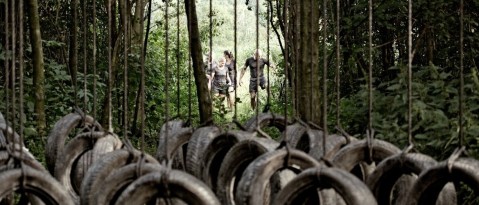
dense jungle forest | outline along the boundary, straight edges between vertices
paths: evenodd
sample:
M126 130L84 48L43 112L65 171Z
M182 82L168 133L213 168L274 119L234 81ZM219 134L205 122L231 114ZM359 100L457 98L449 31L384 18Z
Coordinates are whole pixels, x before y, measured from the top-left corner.
M93 75L92 56L92 2L87 1L87 13L83 14L80 1L38 1L38 15L43 53L43 77L35 70L31 36L27 35L32 26L25 22L25 113L21 114L25 121L25 136L28 147L39 154L45 138L55 121L71 111L75 105L95 113L104 123L105 113L104 104L107 91L108 77L107 53L108 41L106 4L102 1L96 4L97 76ZM459 15L457 2L436 0L413 2L413 29L414 64L413 73L413 132L419 150L441 158L446 157L458 143L459 34L458 29ZM374 80L373 123L377 137L403 145L407 142L407 107L406 93L407 37L407 8L405 2L384 1L375 3L373 15ZM336 105L335 72L335 36L336 19L335 4L332 0L328 4L327 35L326 41L328 66L328 124L334 129L336 112L339 108L341 125L350 135L364 135L367 123L367 41L367 1L343 1L340 13L340 107ZM146 137L153 142L161 125L165 120L165 55L165 3L153 0L151 24L145 61L146 80L145 85ZM191 93L188 81L188 36L184 2L179 2L180 26L176 26L177 1L170 1L168 14L169 56L170 118L178 112L182 118L188 118L188 103L192 106L191 119L199 124L195 84L191 83ZM477 89L479 85L476 62L477 42L477 1L468 1L465 6L464 46L465 84L465 106L464 125L467 143L475 154L479 135ZM271 110L282 114L284 105L281 95L292 86L284 86L284 61L279 41L284 45L281 28L282 22L278 16L279 1L260 1L259 12L259 48L265 52L269 39L270 57L279 67L271 72ZM198 0L197 4L198 22L201 43L204 54L208 51L211 38L213 57L221 57L224 50L234 50L234 0L212 2L212 34L210 38L209 0ZM128 75L129 93L129 132L133 137L138 135L137 96L140 83L139 55L136 51L141 44L133 35L141 29L133 19L139 12L146 16L147 4L142 8L136 8L136 1L131 1L131 34ZM239 69L247 57L252 55L256 46L256 1L237 1L237 51L235 55ZM121 55L123 34L121 20L119 15L114 21L112 40L114 81L112 93L114 127L118 132L122 126L122 89L123 63ZM249 107L248 91L245 86L238 89L238 120L244 122L255 114ZM216 124L231 121L233 113L217 109L214 115ZM5 68L1 70L2 102L6 100L5 92L12 89L13 85L6 86ZM0 61L4 62L9 54L5 52L5 32L1 32ZM265 20L268 6L273 9L272 21ZM179 49L179 76L176 72L176 53ZM267 92L260 92L261 101L266 102ZM87 33L83 33L83 17L87 23ZM71 40L76 25L76 44ZM96 99L93 95L94 79L96 79ZM7 103L0 103L4 116ZM37 96L36 88L43 90L43 96ZM86 61L87 73L83 74L83 66ZM289 107L293 105L292 99L288 98ZM113 9L120 9L121 5L113 5ZM318 54L318 61L322 61L323 56ZM273 23L267 32L268 22ZM319 51L323 45L321 36ZM86 80L87 90L83 91ZM180 102L175 101L178 94ZM73 22L75 13L77 22ZM190 93L193 100L188 100ZM83 49L87 51L84 58ZM246 73L244 81L249 77ZM87 104L83 105L85 97Z
M80 110L96 119L104 127L108 127L120 137L127 133L135 148L144 147L147 152L154 153L158 144L160 130L163 124L172 119L182 119L194 126L215 124L228 130L235 127L233 120L244 124L266 108L269 112L288 117L292 121L299 120L324 129L324 124L330 133L348 134L359 139L365 138L369 125L374 131L374 137L391 143L402 149L409 144L408 127L411 131L415 151L429 155L439 161L448 158L458 146L466 145L467 155L479 160L479 77L477 63L479 52L479 0L465 1L461 12L459 1L443 0L413 0L411 26L412 82L408 83L408 2L392 0L373 1L371 34L369 30L368 0L317 1L286 1L290 4L285 6L285 0L188 0L182 1L138 0L110 1L78 0L27 0L22 11L24 24L12 23L20 11L9 6L16 0L0 0L0 113L19 130L20 118L23 123L24 144L40 162L45 163L44 150L49 133L57 121L67 114ZM265 74L269 79L270 88L258 92L259 103L258 110L251 110L248 84L250 76L248 68L243 79L243 85L236 88L235 108L228 109L225 101L207 93L201 69L209 52L217 62L225 50L232 51L237 63L237 78L247 58L252 57L257 47L263 51L263 57L269 59L276 67L265 67ZM21 49L12 43L19 40L19 34L10 32L12 26L22 27L24 43ZM24 68L23 83L24 92L20 94L20 72L11 72L22 64ZM270 128L263 130L275 139L281 138L281 130ZM408 85L411 89L412 99L408 101ZM20 113L20 95L25 109ZM411 124L409 128L408 109L410 105ZM14 57L21 54L23 61ZM462 106L462 126L460 119Z

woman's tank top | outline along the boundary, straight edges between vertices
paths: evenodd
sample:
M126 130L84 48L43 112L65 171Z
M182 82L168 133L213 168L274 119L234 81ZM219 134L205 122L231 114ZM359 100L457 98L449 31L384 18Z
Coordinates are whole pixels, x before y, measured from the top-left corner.
M223 66L222 68L218 67L215 67L214 71L215 73L214 82L213 82L215 86L225 86L227 83L227 74L228 70L227 67Z

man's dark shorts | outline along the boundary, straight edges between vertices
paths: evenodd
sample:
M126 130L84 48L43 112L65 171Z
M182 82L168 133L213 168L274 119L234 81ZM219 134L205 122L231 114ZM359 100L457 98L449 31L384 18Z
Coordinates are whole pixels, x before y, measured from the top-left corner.
M250 93L254 92L257 92L257 84L258 78L251 78L250 81L249 87L249 91ZM264 77L260 77L259 79L260 83L259 81L259 87L264 90L266 87L267 82L266 81Z

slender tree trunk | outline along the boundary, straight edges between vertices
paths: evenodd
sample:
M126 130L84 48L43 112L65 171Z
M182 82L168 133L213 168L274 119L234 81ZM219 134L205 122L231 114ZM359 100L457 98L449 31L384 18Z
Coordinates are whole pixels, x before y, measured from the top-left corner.
M113 87L113 83L116 82L118 69L117 70L118 58L118 54L120 43L120 39L118 36L113 42L112 47L112 75L111 73L112 79L109 79L108 83L112 85ZM107 127L108 123L108 112L110 108L109 105L107 97L106 96L103 102L103 111L101 121L102 126Z
M203 69L202 51L199 32L195 0L185 0L185 7L187 16L190 47L191 55L193 64L194 74L197 91L200 116L200 123L207 123L212 117L212 103L211 98L208 91L207 84L207 78L205 77L205 73Z
M300 29L302 25L301 20L302 16L300 16L303 11L300 8L302 1L295 2L291 1L292 5L290 9L291 18L290 33L292 36L291 40L293 49L290 49L290 54L293 64L292 62L291 70L294 72L289 72L293 79L292 83L292 87L295 89L292 95L293 101L294 111L295 117L302 118L301 113L298 112L302 96L302 91L301 86L299 82L307 80L309 81L311 79L305 79L301 77L299 72L302 72L303 64L304 63L301 59L301 56L303 56L303 51L301 41L302 37L301 37L303 30Z
M108 85L111 85L112 89L117 79L118 70L118 66L117 65L119 64L118 53L120 48L120 44L121 36L122 34L126 35L124 31L121 27L123 25L121 22L117 24L116 17L117 11L116 7L117 7L116 1L114 1L113 0L111 9L112 15L112 33L111 31L112 39L111 37L112 43L111 41L112 51L111 53L112 57L112 63L111 78L112 79L108 78ZM103 112L101 117L101 121L102 126L107 127L108 121L108 114L111 106L108 102L108 98L106 97L103 102ZM111 94L112 98L114 97L113 93ZM111 102L113 102L113 99L111 99ZM117 28L118 25L120 28ZM120 14L121 16L121 11Z
M299 93L296 96L301 104L303 106L298 106L298 114L302 120L312 122L319 125L321 121L321 106L320 99L321 93L320 94L319 70L323 67L319 65L319 50L314 48L319 48L319 15L318 10L319 6L319 2L306 0L307 1L301 1L295 2L300 4L299 11L296 15L300 18L299 33L300 38L297 39L299 45L298 52L301 54L298 56L298 68L297 77L300 83L297 84Z
M41 40L41 33L39 20L38 7L38 0L28 0L28 8L30 28L30 36L33 54L33 80L35 97L34 108L36 120L38 135L42 138L46 135L45 130L46 126L45 103L45 98L44 83L45 79L44 74L44 68L43 53Z

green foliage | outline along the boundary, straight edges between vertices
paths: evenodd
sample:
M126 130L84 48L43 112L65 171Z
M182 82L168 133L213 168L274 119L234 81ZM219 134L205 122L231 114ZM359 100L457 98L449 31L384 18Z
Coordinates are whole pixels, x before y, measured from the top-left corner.
M227 101L226 97L222 96L213 96L213 107L214 107L213 111L215 118L214 122L222 122L226 120L226 116L229 111L233 111L229 109L226 104L227 104L226 100Z
M459 126L458 119L458 93L459 81L451 76L450 72L442 68L434 66L415 68L412 86L412 133L417 150L434 157L438 160L442 160L448 157L455 148L459 146L458 133ZM408 144L407 128L407 117L408 109L406 68L404 66L391 69L400 69L399 77L392 81L381 83L373 93L373 126L376 131L376 137L393 143L403 148ZM367 88L363 87L358 93L350 97L342 99L341 106L341 122L350 133L365 133L368 117L368 110L367 103L368 95ZM467 97L464 102L464 124L466 145L469 145L471 155L478 157L477 142L479 131L477 124L477 90L474 86L471 73L466 78L465 90Z
M460 146L459 137L459 96L459 79L446 69L432 65L423 67L415 67L413 70L411 116L412 120L412 135L416 149L420 152L431 156L439 161L447 159L456 148ZM399 70L399 75L394 80L382 82L373 92L373 100L372 123L376 133L375 137L392 143L400 147L406 147L408 143L408 118L407 75L405 66L390 68ZM474 68L472 72L465 75L464 122L464 139L468 156L475 158L479 158L479 148L478 143L479 137L478 114L478 87L476 82L477 76ZM358 92L353 95L341 99L340 116L343 128L356 137L365 137L368 119L368 94L367 87L363 86ZM476 204L478 199L469 188L463 185L458 194L459 204ZM329 123L332 127L334 122L335 110L331 109Z
M469 204L469 205L473 204L477 204L479 203L479 199L472 189L463 182L462 182L457 186L461 187L461 190L466 190L457 194L457 204Z

